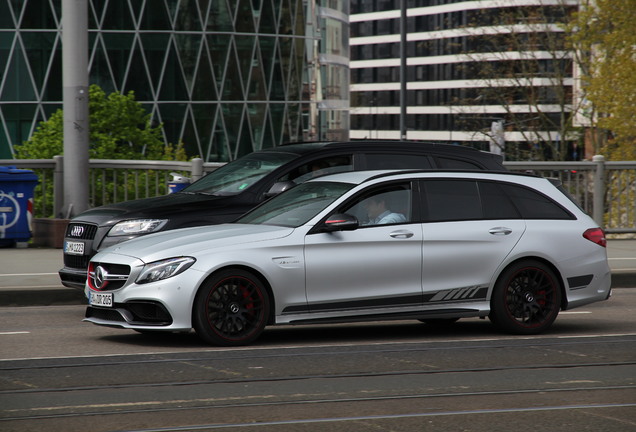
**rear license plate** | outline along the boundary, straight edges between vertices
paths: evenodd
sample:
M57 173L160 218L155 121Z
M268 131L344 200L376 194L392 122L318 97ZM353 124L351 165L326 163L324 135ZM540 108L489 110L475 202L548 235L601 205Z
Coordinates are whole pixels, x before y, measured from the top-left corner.
M90 305L96 306L109 307L113 306L113 293L97 293L91 291L89 301Z
M66 254L75 255L83 255L84 253L84 248L85 244L82 242L78 242L66 241L64 247L64 251Z

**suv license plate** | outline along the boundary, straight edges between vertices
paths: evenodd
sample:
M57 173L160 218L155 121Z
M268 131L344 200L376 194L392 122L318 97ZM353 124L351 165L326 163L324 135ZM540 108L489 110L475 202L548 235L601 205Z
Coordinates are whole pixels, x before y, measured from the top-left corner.
M102 293L90 292L90 297L89 301L90 305L96 306L109 307L113 306L113 293Z
M75 255L83 255L84 253L84 243L82 242L78 242L66 241L64 247L64 251L66 254Z

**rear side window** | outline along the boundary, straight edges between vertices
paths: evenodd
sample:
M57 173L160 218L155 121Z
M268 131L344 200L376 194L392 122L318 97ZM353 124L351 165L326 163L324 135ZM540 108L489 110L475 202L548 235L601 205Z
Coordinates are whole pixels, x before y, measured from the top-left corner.
M430 222L441 221L452 221L482 219L482 209L476 181L448 180L432 180L423 182L423 188L425 196L425 219Z
M501 186L510 197L521 214L524 219L576 219L572 214L547 197L533 190L520 186L509 184L502 184Z
M431 222L473 220L514 219L574 219L573 215L549 198L538 192L518 185L488 181L442 179L444 180L427 180L422 182L424 210L424 221Z
M365 154L366 162L366 169L376 170L377 169L429 169L432 167L428 156L413 154L372 154Z
M520 219L520 214L515 206L509 197L504 191L500 184L493 182L479 182L479 190L485 219Z

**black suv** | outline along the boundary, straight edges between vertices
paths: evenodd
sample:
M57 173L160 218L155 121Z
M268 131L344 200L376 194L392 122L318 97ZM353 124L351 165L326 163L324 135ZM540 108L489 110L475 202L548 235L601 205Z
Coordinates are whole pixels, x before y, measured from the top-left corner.
M143 235L165 230L230 222L270 197L308 179L319 175L344 171L375 169L424 169L505 170L500 156L466 147L411 141L353 141L349 142L318 142L286 145L249 154L214 171L177 193L151 198L123 202L91 209L72 219L66 231L64 245L64 268L59 271L62 285L83 289L89 260L98 250Z

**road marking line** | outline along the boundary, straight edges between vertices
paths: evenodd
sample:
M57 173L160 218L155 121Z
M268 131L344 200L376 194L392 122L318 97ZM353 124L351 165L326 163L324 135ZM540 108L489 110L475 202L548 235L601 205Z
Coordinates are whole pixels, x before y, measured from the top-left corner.
M17 331L13 332L0 332L0 335L8 335L25 334L30 334L30 332L28 331Z
M0 277L11 277L30 276L44 276L57 275L59 274L55 272L53 273L36 273L16 274L0 274Z

